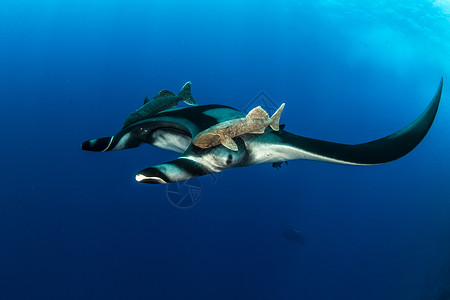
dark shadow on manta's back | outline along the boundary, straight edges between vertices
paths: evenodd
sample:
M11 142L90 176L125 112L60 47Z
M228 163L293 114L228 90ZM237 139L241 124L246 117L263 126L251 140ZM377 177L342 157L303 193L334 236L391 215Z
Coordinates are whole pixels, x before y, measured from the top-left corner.
M295 229L290 229L283 232L282 236L284 240L296 242L300 244L302 246L304 246L304 237L302 233L299 230Z

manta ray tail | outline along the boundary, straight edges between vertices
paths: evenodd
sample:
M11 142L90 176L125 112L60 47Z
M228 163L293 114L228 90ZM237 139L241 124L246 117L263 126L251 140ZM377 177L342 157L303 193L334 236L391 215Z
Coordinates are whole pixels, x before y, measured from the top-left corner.
M285 104L284 102L272 116L271 118L272 120L272 124L271 122L270 126L274 131L278 131L279 129L279 124L280 118L284 108Z
M197 104L191 94L191 83L189 80L182 88L179 93L178 96L182 99L180 100L186 103L186 104L196 106Z
M151 167L145 169L139 172L136 176L136 181L144 183L155 184L167 183L180 181L213 173L216 173L213 171L208 169L200 163L190 159L182 157L177 159L166 163Z

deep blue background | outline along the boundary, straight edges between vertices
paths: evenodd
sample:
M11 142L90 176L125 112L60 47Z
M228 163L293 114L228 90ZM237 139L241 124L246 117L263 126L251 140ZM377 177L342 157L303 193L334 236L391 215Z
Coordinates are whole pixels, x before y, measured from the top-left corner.
M128 114L140 106L146 94L153 95L163 88L177 92L186 81L193 81L192 93L199 104L218 103L242 109L263 90L277 103L287 102L282 121L292 133L338 142L359 143L382 137L410 123L422 112L434 94L441 76L450 79L450 5L442 1L267 1L117 1L37 1L13 0L0 3L0 178L2 193L0 204L0 299L431 299L429 292L441 278L449 285L450 279L441 276L450 265L449 109L446 82L436 121L426 138L410 155L389 164L369 167L344 166L306 161L293 161L278 171L267 165L225 171L214 182L211 177L202 178L202 199L191 209L177 209L167 200L167 186L142 185L134 181L136 171L173 159L177 154L146 146L126 151L103 153L82 152L78 149L84 140L116 134ZM305 246L281 239L283 230L297 228L305 235Z

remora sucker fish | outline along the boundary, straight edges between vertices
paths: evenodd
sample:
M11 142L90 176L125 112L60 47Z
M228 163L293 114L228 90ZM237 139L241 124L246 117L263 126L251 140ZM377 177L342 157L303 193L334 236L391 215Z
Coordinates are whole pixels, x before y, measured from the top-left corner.
M144 120L150 116L173 107L177 106L179 101L182 101L189 105L197 106L197 104L191 94L191 83L189 80L181 89L178 95L176 95L172 92L165 89L161 90L151 101L147 95L141 107L130 114L126 119L123 124L122 129L123 129L140 121Z
M275 131L279 131L279 122L281 114L285 105L284 102L270 118L267 112L259 106L253 109L243 118L234 119L217 124L201 132L194 138L192 144L200 148L205 149L220 145L220 144L233 151L238 151L238 146L233 140L233 138L241 135L250 133L253 134L264 134L266 126L270 126Z

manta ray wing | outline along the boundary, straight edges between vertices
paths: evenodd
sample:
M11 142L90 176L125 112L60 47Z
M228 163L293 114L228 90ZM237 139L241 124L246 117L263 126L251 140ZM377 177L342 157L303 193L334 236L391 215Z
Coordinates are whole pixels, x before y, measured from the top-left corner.
M392 134L380 139L362 144L352 145L336 143L308 138L292 134L286 131L272 132L263 136L257 136L247 142L248 147L252 151L248 164L256 164L268 162L275 162L298 159L305 159L345 164L362 165L372 165L386 163L400 158L414 149L423 139L429 130L435 118L438 108L441 96L443 84L443 79L441 79L436 94L426 109L414 122L402 129Z
M194 106L182 108L175 108L166 110L134 124L121 130L113 136L94 139L83 142L81 146L81 150L101 152L134 148L146 143L157 147L182 153L187 149L191 142L193 136L206 129L219 123L233 119L245 116L245 114L231 107L220 105L204 105L202 106Z

